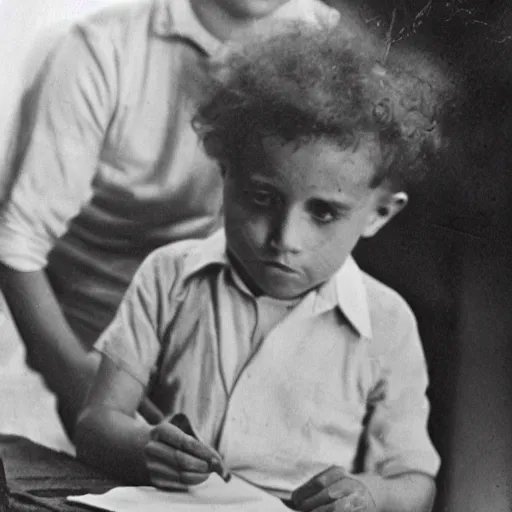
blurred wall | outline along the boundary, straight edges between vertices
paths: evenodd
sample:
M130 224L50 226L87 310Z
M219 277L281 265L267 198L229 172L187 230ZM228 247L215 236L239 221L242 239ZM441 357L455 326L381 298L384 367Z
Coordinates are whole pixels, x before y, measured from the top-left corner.
M511 512L512 505L512 7L507 0L496 0L485 5L475 0L461 1L457 4L464 8L452 16L444 15L426 17L422 26L403 45L426 51L459 74L457 100L459 107L446 118L446 127L450 144L424 184L413 192L410 206L374 239L360 244L356 258L364 268L401 292L411 304L418 318L431 375L430 395L432 406L430 430L443 459L443 465L438 480L439 492L435 512ZM382 18L389 21L391 12L401 2L369 0L362 2L355 0L351 4L371 4ZM427 3L420 0L409 0L408 7L413 14ZM432 14L439 5L449 6L458 2L433 4Z

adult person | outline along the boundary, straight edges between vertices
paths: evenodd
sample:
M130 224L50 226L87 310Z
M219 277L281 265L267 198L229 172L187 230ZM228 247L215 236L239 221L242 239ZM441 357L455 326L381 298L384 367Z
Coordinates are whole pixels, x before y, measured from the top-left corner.
M15 159L15 179L0 212L0 284L25 345L28 363L42 375L49 389L57 395L59 414L68 433L72 432L76 417L98 366L96 356L90 350L94 341L111 319L136 269L150 251L168 242L205 237L218 228L221 205L221 178L215 163L205 155L190 122L194 106L201 95L210 56L221 50L224 42L237 36L268 17L298 17L329 23L338 17L337 12L317 0L155 0L109 9L78 23L60 42L39 75L26 125L19 128L27 136ZM158 419L158 411L147 408L143 412L149 420Z

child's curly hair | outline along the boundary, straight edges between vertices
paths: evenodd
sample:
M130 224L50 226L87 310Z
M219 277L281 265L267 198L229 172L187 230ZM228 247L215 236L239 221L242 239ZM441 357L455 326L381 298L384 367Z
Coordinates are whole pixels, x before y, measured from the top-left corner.
M208 154L219 161L236 162L248 136L279 135L283 140L298 142L319 138L331 140L344 149L355 146L362 137L373 139L379 154L373 188L384 182L401 189L421 176L426 156L435 152L439 144L439 131L436 115L434 90L429 83L407 72L396 64L381 65L373 45L337 26L329 28L298 22L289 22L258 38L249 40L235 51L230 52L212 72L213 79L210 93L199 107L193 122Z

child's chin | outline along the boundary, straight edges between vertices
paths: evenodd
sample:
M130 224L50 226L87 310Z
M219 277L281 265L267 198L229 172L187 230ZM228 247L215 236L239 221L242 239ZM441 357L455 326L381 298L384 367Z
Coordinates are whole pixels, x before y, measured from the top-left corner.
M304 294L308 290L292 285L288 285L274 281L269 283L260 283L260 286L264 294L273 298L281 300L290 300L298 298Z

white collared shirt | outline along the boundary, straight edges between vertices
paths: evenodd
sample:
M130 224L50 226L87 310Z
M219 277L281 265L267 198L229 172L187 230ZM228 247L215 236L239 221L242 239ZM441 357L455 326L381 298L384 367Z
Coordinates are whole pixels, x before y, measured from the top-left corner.
M350 257L336 275L318 289L307 293L293 308L266 331L257 347L246 349L258 323L254 297L237 285L225 253L225 239L222 231L205 240L185 242L161 248L148 258L137 273L113 322L97 343L96 348L146 387L150 396L165 414L186 413L204 441L216 447L234 472L283 498L309 478L332 465L340 465L351 471L363 429L363 419L370 403L374 403L366 465L368 470L387 476L415 470L435 476L439 466L439 458L427 435L428 403L425 394L428 382L426 365L413 314L404 301L397 294L361 271Z

